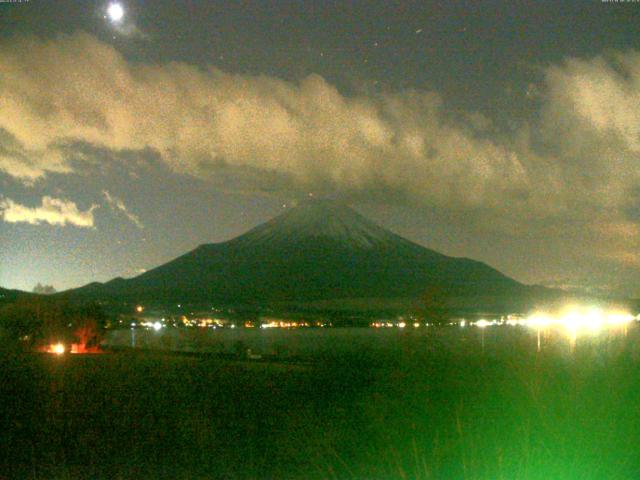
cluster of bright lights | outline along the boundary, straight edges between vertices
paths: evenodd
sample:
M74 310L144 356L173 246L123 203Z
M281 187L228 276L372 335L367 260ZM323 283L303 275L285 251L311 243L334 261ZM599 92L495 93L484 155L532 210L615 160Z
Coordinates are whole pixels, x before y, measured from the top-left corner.
M65 354L94 354L103 353L101 349L97 346L86 347L87 345L80 343L65 344L61 342L57 342L42 346L38 348L38 351L44 352L58 356L61 356Z
M192 320L192 324L199 327L204 328L220 328L225 326L225 322L219 319L215 318L200 318Z
M164 322L164 318L162 322L158 321L146 321L140 322L139 326L152 329L156 331L160 330L166 326L163 322ZM132 329L136 327L138 325L135 323L131 323L131 325Z
M496 320L489 321L484 319L481 319L476 322L471 324L480 328L485 328L489 326L496 325L498 324L498 321Z
M475 321L467 321L466 319L462 319L457 323L460 327L475 326L473 327L484 328L496 325L508 324L508 321L500 320L493 319L493 320L482 319ZM455 325L455 322L449 324Z
M377 328L404 328L411 325L415 328L419 328L422 324L418 322L413 322L412 324L402 321L398 322L375 322L369 323L370 327ZM425 322L424 326L429 326L429 324Z
M183 314L179 320L173 321L172 325L166 325L168 326L179 327L177 326L192 327L209 328L213 329L224 328L236 328L236 325L228 320L219 318L189 318Z
M62 343L57 343L49 345L48 352L53 354L60 355L64 354L66 350L65 345Z
M260 327L264 329L269 328L291 328L308 327L311 325L305 321L278 321L274 320L269 322L260 324Z
M460 321L459 326L464 327L468 325L484 328L494 325L525 326L539 330L560 327L571 332L583 331L596 333L603 330L619 327L623 327L637 319L627 312L619 311L607 311L594 307L569 307L557 314L551 314L543 312L536 312L526 318L509 317L498 320L491 320L481 319L474 322Z

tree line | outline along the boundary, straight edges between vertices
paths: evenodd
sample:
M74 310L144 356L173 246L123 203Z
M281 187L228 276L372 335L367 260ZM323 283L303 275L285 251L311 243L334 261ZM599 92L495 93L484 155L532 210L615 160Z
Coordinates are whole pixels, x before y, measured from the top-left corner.
M14 302L0 306L0 340L7 346L18 346L25 349L36 349L53 343L76 344L82 349L92 349L98 347L107 319L103 309L97 304L75 304L64 299L33 296L17 298Z

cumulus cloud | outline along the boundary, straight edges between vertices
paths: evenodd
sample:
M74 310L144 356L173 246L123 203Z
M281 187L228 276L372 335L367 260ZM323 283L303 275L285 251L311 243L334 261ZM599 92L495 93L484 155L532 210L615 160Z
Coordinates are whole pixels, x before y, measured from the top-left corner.
M45 150L31 150L18 144L8 132L0 127L0 171L7 173L16 178L26 185L33 185L35 181L44 177L46 172L67 173L71 173L71 168L67 163L59 149L52 147Z
M138 228L143 229L144 227L138 216L130 212L122 200L112 195L106 190L104 190L103 194L107 202L112 209L112 210L120 212L130 221Z
M114 48L83 32L50 40L22 37L0 45L0 128L12 145L0 151L0 169L28 182L52 172L70 172L74 167L64 153L77 142L112 151L153 151L174 171L212 180L233 168L258 184L263 178L281 178L301 189L365 196L382 191L425 206L466 213L485 227L525 235L547 235L567 244L580 237L588 251L600 256L611 244L620 246L619 260L629 263L635 254L622 246L639 236L626 214L634 197L630 193L639 183L637 164L640 159L640 53L632 51L584 59L571 58L543 69L543 81L528 83L522 102L534 97L541 110L515 132L499 132L491 119L475 111L452 118L440 94L421 90L346 96L317 74L295 83L268 76L233 75L213 67L203 68L177 62L156 65L129 62ZM126 213L112 197L112 207Z
M546 73L546 81L549 88L549 101L547 105L547 114L555 115L564 127L578 125L612 141L618 141L617 145L634 152L640 152L640 52L630 51L626 53L618 53L587 59L567 59L563 64L550 66Z
M79 227L90 228L94 226L94 217L93 212L98 206L93 204L87 211L81 211L74 202L50 197L44 195L40 206L34 207L30 207L19 204L8 198L4 198L0 199L0 214L5 222L10 223L27 223L33 225L45 223L52 225L73 225Z
M214 68L203 69L180 63L150 65L129 63L113 48L84 33L45 41L26 36L0 47L0 69L11 73L0 78L0 124L23 149L24 157L31 157L30 151L45 154L75 141L113 150L154 150L173 170L206 178L215 177L221 165L280 174L300 185L324 185L342 191L365 191L371 187L399 190L411 196L438 203L470 205L497 205L502 196L527 186L526 172L518 152L491 140L475 138L471 129L443 121L441 97L433 92L411 91L399 94L347 97L319 76L313 75L296 84L271 77L232 75ZM40 164L40 171L60 169L60 163Z
M640 52L631 51L623 53L618 52L586 59L569 58L560 64L550 66L545 70L544 99L536 134L549 169L549 178L555 181L567 207L566 217L583 223L582 236L589 238L595 255L609 258L625 265L640 265L640 255L637 249L640 235L636 219L629 218L629 212L637 210L637 189L640 182L640 171L637 167L640 161Z

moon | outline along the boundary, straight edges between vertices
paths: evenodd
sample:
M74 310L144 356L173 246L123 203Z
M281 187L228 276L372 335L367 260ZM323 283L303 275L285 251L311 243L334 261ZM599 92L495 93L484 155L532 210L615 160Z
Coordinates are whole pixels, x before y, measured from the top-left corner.
M107 9L107 13L110 20L114 23L119 23L123 19L124 15L124 10L123 6L119 3L110 3Z

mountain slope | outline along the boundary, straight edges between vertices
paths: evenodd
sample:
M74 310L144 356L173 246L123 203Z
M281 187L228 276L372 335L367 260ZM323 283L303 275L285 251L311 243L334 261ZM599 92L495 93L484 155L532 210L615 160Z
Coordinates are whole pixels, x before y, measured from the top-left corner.
M266 305L272 303L296 303L326 300L364 298L419 298L426 292L437 291L456 298L501 297L523 294L528 288L485 264L470 259L449 257L411 242L371 222L347 206L327 201L314 201L292 209L228 242L202 245L187 254L132 279L116 279L104 284L91 284L77 290L72 294L95 298L166 302L216 302Z
M12 290L0 288L0 305L13 302L20 298L31 298L37 295L30 293L17 290Z

